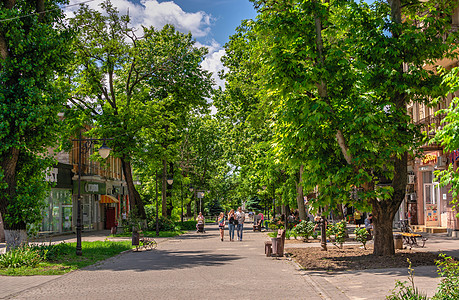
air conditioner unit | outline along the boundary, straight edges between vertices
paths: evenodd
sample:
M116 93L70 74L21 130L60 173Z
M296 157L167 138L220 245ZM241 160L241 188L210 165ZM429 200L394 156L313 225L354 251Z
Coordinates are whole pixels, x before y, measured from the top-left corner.
M438 168L445 167L446 165L446 160L448 160L444 157L440 156L437 157L437 162L435 167Z
M415 175L408 175L408 184L415 184Z

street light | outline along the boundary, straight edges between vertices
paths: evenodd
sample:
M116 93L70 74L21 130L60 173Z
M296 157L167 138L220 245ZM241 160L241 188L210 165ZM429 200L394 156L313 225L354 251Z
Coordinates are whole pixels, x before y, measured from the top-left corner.
M104 159L108 157L111 149L105 144L105 140L113 140L111 139L96 139L92 138L84 139L82 137L81 130L79 134L79 139L74 139L71 141L78 141L78 184L77 207L77 215L76 234L77 240L76 251L76 255L80 256L82 255L81 236L82 231L81 214L81 167L82 153L87 153L91 148L94 142L99 141L103 141L103 145L99 149L99 155Z

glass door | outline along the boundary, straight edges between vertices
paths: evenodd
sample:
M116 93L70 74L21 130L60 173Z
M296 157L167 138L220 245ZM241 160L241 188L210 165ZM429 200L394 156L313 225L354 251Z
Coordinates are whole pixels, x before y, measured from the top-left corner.
M425 226L439 227L439 218L440 214L439 209L440 192L438 183L424 183L424 210Z
M72 216L73 210L71 205L62 205L62 232L68 232L72 231Z

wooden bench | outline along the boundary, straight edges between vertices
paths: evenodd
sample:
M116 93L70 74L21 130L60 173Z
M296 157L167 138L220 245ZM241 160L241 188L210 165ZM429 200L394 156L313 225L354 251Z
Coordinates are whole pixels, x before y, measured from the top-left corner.
M415 233L411 233L404 232L400 233L402 236L405 244L410 247L410 249L414 246L424 247L427 240L427 238L422 236L421 234ZM421 238L422 244L423 245L419 245L417 238Z
M256 231L260 231L261 233L262 225L262 220L260 219L258 219L254 225L253 223L253 229L254 233Z

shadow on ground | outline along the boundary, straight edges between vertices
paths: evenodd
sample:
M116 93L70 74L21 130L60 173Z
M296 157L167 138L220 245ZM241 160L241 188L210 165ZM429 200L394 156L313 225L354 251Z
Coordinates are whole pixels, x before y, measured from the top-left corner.
M132 270L141 272L146 271L176 270L193 268L200 266L220 266L228 263L243 258L237 255L213 254L206 251L184 251L152 250L150 251L129 252L114 258L105 261L100 264L88 267L84 270L93 271L107 270L112 271L119 271Z
M368 269L364 270L342 271L336 271L332 272L313 270L305 270L309 274L314 276L327 277L332 277L338 275L361 275L370 274L371 276L376 275L386 275L399 276L403 279L401 281L408 280L408 269L394 268L388 269ZM414 271L415 277L437 278L438 274L435 266L422 266L414 268L415 272Z

